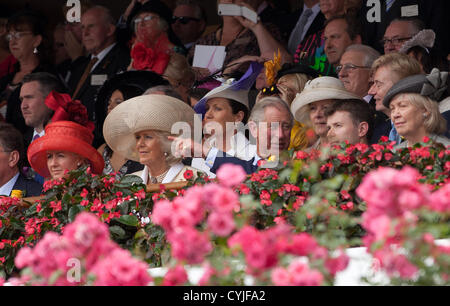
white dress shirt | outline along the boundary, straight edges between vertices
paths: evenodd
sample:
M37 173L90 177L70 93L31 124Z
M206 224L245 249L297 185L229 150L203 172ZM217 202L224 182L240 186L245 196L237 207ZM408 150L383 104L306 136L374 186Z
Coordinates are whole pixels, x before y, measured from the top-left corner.
M12 190L19 176L19 171L15 176L2 186L0 188L0 196L10 196Z
M93 55L91 55L91 60L93 57L97 57L98 59L94 66L92 67L91 72L95 69L98 65L106 56L112 49L116 44L117 43L113 43L113 44L103 50L95 56Z

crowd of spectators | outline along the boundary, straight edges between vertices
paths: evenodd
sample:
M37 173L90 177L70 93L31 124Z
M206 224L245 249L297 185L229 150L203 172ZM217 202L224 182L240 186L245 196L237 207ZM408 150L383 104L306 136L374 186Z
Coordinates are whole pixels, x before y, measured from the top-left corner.
M109 8L88 0L82 0L80 20L61 23L49 30L46 15L27 9L16 11L0 9L0 160L0 194L8 195L19 184L30 195L39 195L41 189L35 187L46 180L63 177L66 172L86 165L92 167L94 173L141 176L145 183L168 183L186 179L182 174L187 170L201 171L212 177L222 163L240 164L248 173L254 172L264 159L270 161L286 149L309 150L338 145L343 142L374 144L386 135L399 148L415 145L426 136L445 145L450 145L450 91L448 85L450 42L445 36L450 22L444 15L450 11L449 2L444 0L304 0L299 10L292 11L275 0L218 0L217 5L238 5L256 13L258 19L219 13L220 24L211 26L205 9L195 0L178 0L173 8L160 0L131 0L117 21ZM216 68L194 66L195 58L209 56L197 46L207 45L215 52L224 48L223 66ZM184 128L174 128L178 123L185 123ZM195 134L196 125L200 127L200 136ZM62 6L62 12L66 15L68 7Z

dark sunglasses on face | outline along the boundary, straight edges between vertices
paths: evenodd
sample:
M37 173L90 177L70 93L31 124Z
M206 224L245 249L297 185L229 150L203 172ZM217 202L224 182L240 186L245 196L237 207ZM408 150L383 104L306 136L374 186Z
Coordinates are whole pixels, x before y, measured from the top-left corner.
M172 18L172 22L175 23L178 21L182 24L185 25L187 24L191 21L200 21L200 19L192 17L182 16L178 17L174 16Z

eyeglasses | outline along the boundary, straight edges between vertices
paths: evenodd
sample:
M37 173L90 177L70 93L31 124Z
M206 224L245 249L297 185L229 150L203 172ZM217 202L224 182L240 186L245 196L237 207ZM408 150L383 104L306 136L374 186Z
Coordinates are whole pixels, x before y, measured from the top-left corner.
M343 64L345 65L340 65L336 67L336 73L340 73L340 71L345 70L350 70L352 71L359 68L360 69L370 69L370 67L363 66L359 66L351 64Z
M13 38L18 39L26 35L32 34L33 33L29 31L26 31L22 32L11 32L6 35L6 39L8 42L12 40Z
M192 17L184 16L178 16L180 17L173 16L172 19L172 23L176 23L178 20L181 24L185 25L189 23L191 21L200 21L200 19Z
M412 36L408 37L398 38L393 38L391 39L385 38L380 41L381 44L384 45L388 43L392 44L397 45L412 38Z
M149 16L146 16L142 18L137 18L134 20L134 24L136 25L141 22L143 21L146 22L152 20L156 18L159 18L159 16L151 15L147 15Z

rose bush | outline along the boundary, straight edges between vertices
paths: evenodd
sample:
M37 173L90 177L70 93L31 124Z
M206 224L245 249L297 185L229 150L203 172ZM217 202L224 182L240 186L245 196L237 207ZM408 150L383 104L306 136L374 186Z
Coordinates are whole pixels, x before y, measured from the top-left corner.
M169 269L164 278L155 278L155 284L174 285L188 284L186 265L203 267L204 274L199 285L242 285L250 274L254 284L283 284L287 285L310 284L330 285L334 283L336 274L348 265L348 257L342 251L348 247L364 245L392 278L392 284L433 283L432 267L436 264L442 276L433 282L439 284L448 276L443 272L448 266L448 249L430 242L436 239L449 237L448 206L450 163L449 150L441 146L429 143L394 152L391 142L382 142L376 145L344 145L321 152L296 152L276 169L261 169L249 177L238 167L231 165L219 169L216 182L200 176L196 181L177 191L162 189L158 192L147 193L139 178L130 176L119 181L113 176L94 176L86 169L72 172L68 179L45 183L45 198L26 209L17 207L11 198L0 199L0 229L5 235L0 245L0 256L4 262L2 269L10 276L14 266L14 258L18 249L25 245L35 246L49 230L62 234L80 212L90 212L107 225L112 239L151 267L165 267ZM368 174L376 168L383 170L382 174ZM357 189L363 179L373 183L364 183ZM429 255L420 258L416 254Z

